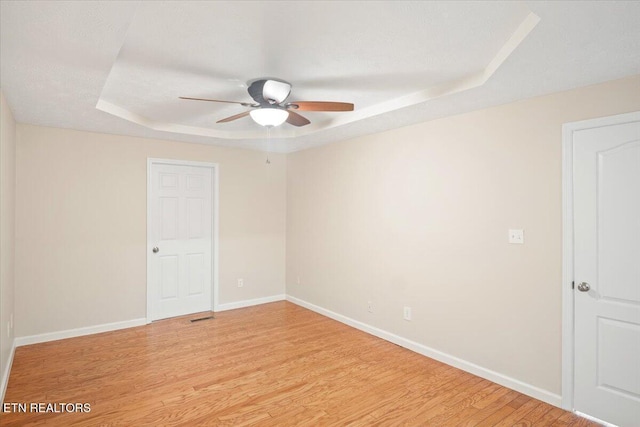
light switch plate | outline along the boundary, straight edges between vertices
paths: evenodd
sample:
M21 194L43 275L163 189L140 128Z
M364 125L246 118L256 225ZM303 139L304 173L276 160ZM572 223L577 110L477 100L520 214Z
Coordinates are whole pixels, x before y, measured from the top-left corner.
M523 244L524 242L524 231L521 229L510 229L508 230L509 234L509 243L514 244Z

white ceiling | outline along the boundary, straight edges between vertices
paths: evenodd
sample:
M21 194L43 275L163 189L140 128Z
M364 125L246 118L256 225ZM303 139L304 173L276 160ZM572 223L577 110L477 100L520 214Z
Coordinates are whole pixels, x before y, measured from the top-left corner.
M640 73L640 2L594 1L556 2L435 2L397 1L219 1L215 2L7 1L0 2L0 85L18 122L91 131L287 152L463 112ZM246 81L267 76L288 80L294 86L289 100L354 102L356 111L337 113L303 112L312 124L298 129L286 123L269 134L248 117L219 125L216 120L247 110L239 105L180 100L178 96L200 97L250 102Z

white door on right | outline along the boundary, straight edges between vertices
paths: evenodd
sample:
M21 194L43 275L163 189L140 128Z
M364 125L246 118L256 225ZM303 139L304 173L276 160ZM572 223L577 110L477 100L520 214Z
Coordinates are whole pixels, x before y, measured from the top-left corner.
M632 119L622 123L579 130L573 133L574 276L575 280L574 308L575 348L574 373L574 410L620 426L640 426L640 120Z

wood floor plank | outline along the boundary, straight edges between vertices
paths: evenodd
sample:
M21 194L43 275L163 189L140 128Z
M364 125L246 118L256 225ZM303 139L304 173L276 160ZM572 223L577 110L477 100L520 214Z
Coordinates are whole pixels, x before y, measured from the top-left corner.
M554 408L548 412L540 419L533 424L534 427L550 426L554 424L556 420L566 412L559 408Z
M550 405L543 403L532 411L525 415L524 415L522 419L515 423L516 426L526 427L530 427L532 426L546 415L546 413L550 412L554 407Z
M450 420L450 425L453 425L463 427L474 427L506 406L520 394L515 391L503 388L504 389L497 392L494 394L499 394L499 397L480 409L475 405L462 411ZM506 393L502 394L503 390Z
M525 416L542 404L543 403L534 399L530 399L525 402L511 414L493 425L493 427L509 427L514 425Z
M465 397L461 400L459 400L453 405L447 404L436 412L421 414L418 418L423 419L430 425L446 425L457 424L456 417L458 416L467 409L473 408L473 404L478 401L494 390L492 386L494 384L486 380L485 380L470 388L461 393L457 397Z
M226 426L369 426L373 425L460 426L533 425L596 426L588 421L499 385L397 346L287 302L278 302L215 314L215 319L192 323L190 319L210 315L203 313L161 321L135 328L21 347L16 350L4 402L87 403L92 407L89 413L0 413L0 426L50 425L55 426Z

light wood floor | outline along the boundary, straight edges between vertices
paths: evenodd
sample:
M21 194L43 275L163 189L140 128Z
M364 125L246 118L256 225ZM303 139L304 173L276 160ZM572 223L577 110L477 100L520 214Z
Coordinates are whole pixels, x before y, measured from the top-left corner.
M4 402L91 403L90 413L41 414L37 413L2 413L0 423L4 426L48 425L71 426L121 425L126 426L200 425L321 426L331 425L508 426L582 426L595 425L570 413L389 343L287 302L278 302L249 308L217 313L216 319L190 323L191 316L156 322L150 325L125 330L22 347L16 352Z

